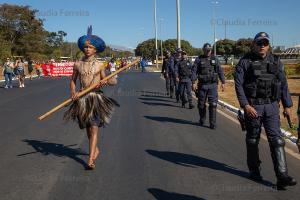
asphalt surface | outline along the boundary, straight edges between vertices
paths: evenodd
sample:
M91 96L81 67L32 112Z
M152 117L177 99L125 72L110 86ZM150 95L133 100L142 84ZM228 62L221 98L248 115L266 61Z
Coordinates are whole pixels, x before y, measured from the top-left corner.
M92 171L85 171L88 148L88 141L84 131L80 130L76 123L63 123L62 116L65 108L43 121L38 121L37 117L58 104L69 96L67 78L26 80L26 88L0 89L0 200L9 200L77 199L84 200L88 199L115 200L191 200L214 199L300 199L300 184L285 191L277 191L272 186L276 181L271 160L268 144L265 140L261 140L260 147L260 153L262 162L262 172L265 182L259 183L249 180L246 164L244 134L236 123L222 115L218 114L218 130L213 130L197 126L198 116L197 110L184 109L172 99L165 96L164 81L159 77L159 73L148 73L128 72L121 75L117 86L105 88L106 94L114 98L122 105L116 109L110 124L99 132L99 143L101 154L96 163L96 169ZM300 181L300 161L296 158L287 154L289 174Z

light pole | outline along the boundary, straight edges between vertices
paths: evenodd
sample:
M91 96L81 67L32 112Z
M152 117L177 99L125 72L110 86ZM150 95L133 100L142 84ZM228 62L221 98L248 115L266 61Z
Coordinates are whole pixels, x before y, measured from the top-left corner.
M158 69L158 51L157 36L157 24L156 9L156 0L154 0L154 18L155 32L155 45L156 51L155 49L156 61L156 66Z
M161 45L160 43L161 49L161 57L163 63L163 46L162 31L162 23L164 19L162 18L160 18L160 37Z
M215 9L216 5L220 2L216 1L212 1L213 7L213 27L214 31L213 29L214 34L213 32L214 36L214 55L216 58L216 47L217 43L216 38L216 21L215 17L216 19L215 14L216 16L215 11Z
M177 20L177 47L180 48L181 48L181 40L180 25L180 0L176 0Z

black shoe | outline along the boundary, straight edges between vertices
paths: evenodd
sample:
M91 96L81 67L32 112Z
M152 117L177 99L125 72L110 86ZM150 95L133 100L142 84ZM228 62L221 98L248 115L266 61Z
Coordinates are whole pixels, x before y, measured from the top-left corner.
M199 126L203 126L204 124L205 123L201 120L199 120Z
M189 105L189 109L193 109L195 106L191 104Z
M173 95L170 95L171 100L173 97Z
M179 103L179 99L176 99L176 103Z
M254 171L250 171L249 178L254 181L258 182L262 182L263 180L262 176L261 176L260 172Z
M285 187L288 186L293 186L297 184L296 180L293 178L289 176L283 176L285 177L278 178L277 181L277 190L285 190Z
M216 126L212 124L210 124L210 129L211 129L215 130L216 128Z
M182 103L182 108L185 108L185 103Z

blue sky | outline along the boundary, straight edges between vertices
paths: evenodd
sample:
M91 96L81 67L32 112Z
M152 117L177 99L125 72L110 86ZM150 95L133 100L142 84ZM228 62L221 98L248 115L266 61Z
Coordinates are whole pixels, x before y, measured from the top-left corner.
M68 33L67 41L77 41L77 38L86 33L87 25L93 25L93 33L103 38L107 43L129 47L135 47L140 41L154 37L153 5L154 0L90 0L86 1L82 0L30 0L26 1L14 0L9 0L4 3L23 5L28 5L35 9L39 10L38 17L45 19L44 26L49 31L54 31L63 30ZM227 38L234 39L253 37L257 32L264 31L268 32L273 39L273 45L279 45L292 46L300 43L300 25L299 21L300 1L296 0L275 1L273 0L239 0L219 0L216 9L217 38L223 39L225 36L225 28L224 24L227 23ZM212 15L212 0L180 0L181 8L181 33L182 39L188 40L194 47L202 47L203 43L213 41ZM158 35L164 39L176 38L176 0L157 0L157 19L163 18L161 35L160 32L160 22L158 19ZM5 1L0 0L1 4Z

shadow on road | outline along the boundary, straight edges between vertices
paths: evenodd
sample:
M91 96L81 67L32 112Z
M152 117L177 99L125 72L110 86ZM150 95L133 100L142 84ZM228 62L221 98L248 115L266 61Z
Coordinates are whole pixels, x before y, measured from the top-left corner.
M162 98L167 98L169 99L170 97L166 92L164 93L165 92L151 91L136 91L142 94L141 95L141 96L146 97Z
M299 96L300 94L300 93L290 93L292 97L293 96Z
M20 154L16 156L25 156L30 154L39 153L43 154L44 155L52 155L60 157L68 157L79 163L85 167L86 167L86 163L80 158L77 156L84 155L88 155L87 153L78 148L77 149L69 148L72 146L76 146L77 144L68 145L66 146L62 144L52 143L46 141L30 140L26 139L22 141L25 142L29 145L33 147L35 150L36 151Z
M144 97L149 97L162 98L166 98L170 99L170 97L165 95L164 96L162 95L148 94L142 94L144 95L140 95Z
M151 97L147 98L141 98L143 97L139 98L140 100L147 101L157 101L168 102L172 102L174 101L163 99L155 98Z
M205 199L194 196L182 194L177 193L173 193L165 191L160 189L154 188L149 188L148 191L150 193L158 200L205 200Z
M164 94L164 92L152 91L145 91L141 90L143 91L136 91L138 92L146 94L153 94L158 95L167 96L166 93L167 95L166 91Z
M145 102L143 101L142 103L147 105L154 106L165 106L174 107L178 107L180 106L176 106L171 104L163 103L149 102Z
M196 167L203 167L225 172L234 175L249 179L249 173L235 168L224 163L219 162L202 157L188 154L173 152L166 151L146 150L147 153L153 156L172 163L183 166L195 168ZM273 187L274 185L270 182L265 180L262 182L258 182L261 184L266 186Z
M173 123L182 124L197 125L198 127L198 123L186 120L174 118L167 117L153 116L143 116L147 119L148 119L161 122L169 122Z

